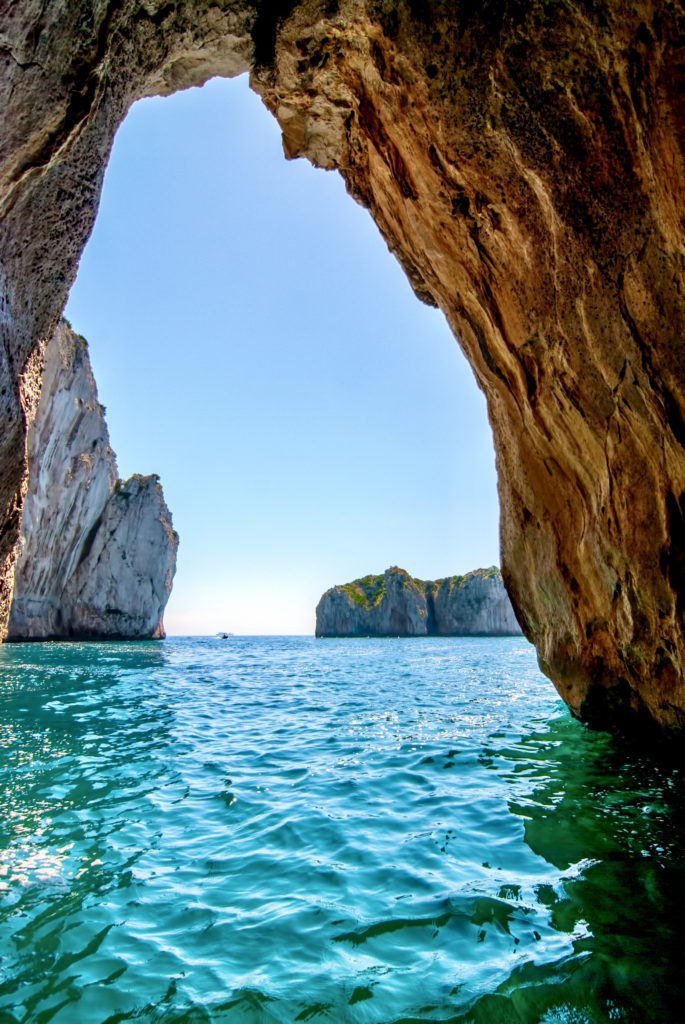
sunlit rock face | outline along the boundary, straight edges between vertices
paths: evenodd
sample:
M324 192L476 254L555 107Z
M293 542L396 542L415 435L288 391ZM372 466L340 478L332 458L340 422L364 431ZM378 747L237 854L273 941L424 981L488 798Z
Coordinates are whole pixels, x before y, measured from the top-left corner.
M207 0L79 5L22 0L1 14L0 95L5 122L0 140L0 200L4 217L0 242L0 414L5 425L0 452L0 494L6 606L24 486L22 379L30 378L31 354L56 323L96 210L102 175L114 132L132 100L253 67L252 84L282 124L285 154L341 171L353 196L367 206L419 296L443 308L487 398L498 463L503 575L525 633L537 646L542 666L576 714L595 724L640 729L646 721L679 730L685 722L683 606L685 598L684 254L683 250L685 17L682 4L615 0L590 4L425 2L421 0L322 0L216 4Z
M417 580L399 567L391 567L383 575L366 577L330 589L323 595L316 609L316 637L399 636L495 636L520 635L521 631L498 569L494 568L477 570L462 576L454 576L435 581Z
M73 637L142 639L164 637L162 615L170 593L175 567L178 542L157 476L134 476L124 483L118 479L116 462L91 370L86 343L62 321L45 350L42 394L28 434L29 477L9 625L10 639L68 638Z
M436 582L434 589L428 584L429 629L434 628L436 635L449 636L457 635L490 636L500 636L521 635L522 631L507 593L499 569L492 567L471 572L463 576L449 577Z

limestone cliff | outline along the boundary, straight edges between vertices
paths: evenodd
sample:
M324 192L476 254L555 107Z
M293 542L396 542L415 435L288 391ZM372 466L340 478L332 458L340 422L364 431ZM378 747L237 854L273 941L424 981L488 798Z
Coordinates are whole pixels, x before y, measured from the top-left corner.
M685 251L685 10L682 0L595 0L591 2L420 0L114 0L108 3L26 0L0 6L0 400L0 621L5 621L25 486L25 425L36 347L56 324L97 208L104 169L115 130L133 101L252 68L252 84L282 126L285 154L341 171L351 194L368 208L420 298L442 307L487 398L498 463L503 577L526 634L536 645L542 666L576 714L593 723L638 730L649 720L674 731L685 727Z
M522 631L507 593L499 569L492 567L471 572L463 576L453 576L438 581L434 584L426 584L429 609L432 601L436 635L481 635L496 636L521 635Z
M425 581L412 578L407 572L397 567L391 567L381 576L368 576L347 584L331 588L323 595L316 609L316 637L403 636L492 636L521 635L521 630L504 587L500 571L496 568L476 570L464 576L455 576L435 581Z
M10 639L60 637L117 638L154 638L164 636L162 616L172 585L178 540L156 476L134 476L124 483L118 479L117 468L90 365L86 343L62 321L45 349L42 391L28 435L29 484L24 506L20 553L16 570L9 628Z

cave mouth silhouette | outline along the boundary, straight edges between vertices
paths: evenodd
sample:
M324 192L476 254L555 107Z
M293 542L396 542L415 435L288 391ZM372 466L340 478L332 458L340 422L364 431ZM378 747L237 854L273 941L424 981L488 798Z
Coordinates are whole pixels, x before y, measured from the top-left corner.
M498 508L492 439L483 398L442 314L419 303L366 211L346 195L341 177L283 158L279 127L242 76L135 104L119 130L108 167L99 212L65 311L74 328L86 336L121 475L158 472L180 537L179 567L165 621L168 633L255 632L313 632L314 607L328 586L400 563L427 579L499 563Z
M540 664L574 712L593 725L643 734L645 722L678 733L685 721L682 537L685 367L679 341L685 334L682 233L685 163L682 146L684 50L677 11L655 6L629 12L615 0L593 10L566 5L549 18L538 4L462 9L462 4L377 3L373 0L162 4L129 5L42 6L37 24L28 25L25 4L10 7L12 49L3 66L7 130L0 164L3 218L0 248L0 410L5 428L0 444L0 502L2 506L0 608L6 622L26 468L22 378L41 340L56 324L94 220L106 162L115 132L133 101L251 70L251 85L278 120L287 157L305 156L317 167L339 170L351 194L367 207L418 296L442 309L486 396L497 456L501 559L504 579L525 635L536 644ZM355 503L347 493L343 505L370 513L368 493Z

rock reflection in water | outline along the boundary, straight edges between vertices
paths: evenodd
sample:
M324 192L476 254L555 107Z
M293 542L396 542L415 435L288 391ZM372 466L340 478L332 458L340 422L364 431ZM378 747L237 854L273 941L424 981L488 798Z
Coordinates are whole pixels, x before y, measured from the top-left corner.
M514 971L497 992L478 999L465 1017L474 1024L539 1021L543 1024L607 1024L612 1021L673 1022L682 1020L684 927L681 895L685 888L683 853L685 826L683 777L678 769L640 756L606 734L589 732L567 717L560 717L545 730L525 737L517 747L484 752L484 762L493 770L506 772L514 783L524 774L534 784L528 795L518 795L510 801L510 810L525 821L525 843L561 873L558 886L540 885L537 889L538 902L548 908L552 927L573 938L573 953L557 962L537 964L534 958Z

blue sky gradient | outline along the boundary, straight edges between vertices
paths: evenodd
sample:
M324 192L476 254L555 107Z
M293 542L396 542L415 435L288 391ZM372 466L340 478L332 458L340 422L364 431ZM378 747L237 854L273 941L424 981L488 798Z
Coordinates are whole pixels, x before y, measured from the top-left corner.
M242 78L136 103L117 135L97 220L65 313L87 340L121 475L158 472L181 539L176 580L165 618L168 633L312 633L316 601L327 587L398 564L421 578L435 578L499 562L498 513L493 449L484 400L442 314L419 303L368 214L347 195L341 177L283 157L278 126Z

